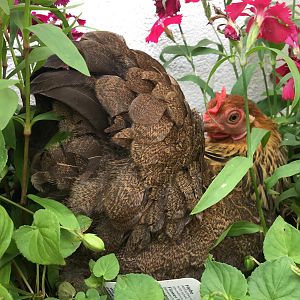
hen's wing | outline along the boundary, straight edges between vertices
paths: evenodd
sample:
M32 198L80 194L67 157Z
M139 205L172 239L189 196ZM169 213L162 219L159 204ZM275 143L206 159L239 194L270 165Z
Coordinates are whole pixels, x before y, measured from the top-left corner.
M155 60L143 52L129 49L122 38L115 34L107 32L86 33L77 46L85 59L92 76L87 77L71 69L55 57L49 59L42 70L35 74L31 87L39 105L52 104L53 110L65 118L58 124L60 132L69 132L68 139L43 151L34 158L32 182L37 189L49 195L66 197L66 204L76 212L87 214L95 219L100 236L105 240L107 250L118 250L121 246L127 249L144 249L154 238L163 237L175 241L180 238L182 232L191 219L189 214L201 195L202 180L203 131L199 115L190 110L176 81L167 75L163 67Z

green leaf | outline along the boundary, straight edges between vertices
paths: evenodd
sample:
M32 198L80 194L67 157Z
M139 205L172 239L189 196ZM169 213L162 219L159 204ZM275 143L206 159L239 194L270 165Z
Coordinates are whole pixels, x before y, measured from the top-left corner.
M16 139L15 128L13 120L14 119L10 119L10 120L7 125L4 129L3 131L3 135L5 140L5 144L7 149L16 149Z
M49 48L45 46L41 46L41 47L34 48L30 53L28 57L29 63L32 64L39 62L44 61L50 56L54 54ZM22 61L22 62L18 64L14 70L6 77L9 78L10 78L16 74L20 71L25 68L25 60Z
M73 254L79 247L81 243L81 241L78 236L73 233L68 231L64 229L61 229L60 236L60 252L64 258L66 258Z
M148 275L142 274L129 274L127 275L118 275L116 286L115 285L114 298L116 300L142 300L140 299L147 300L164 300L164 294L162 289L158 282Z
M34 0L33 2L34 4L38 4L44 6L49 6L53 5L56 1L57 0Z
M233 158L226 163L224 167L214 180L211 183L203 195L200 200L191 213L191 214L195 214L199 213L217 203L230 193L234 188L241 180L245 175L249 169L252 165L252 161L245 157L238 156Z
M91 225L92 223L92 219L84 215L77 215L76 217L80 227L81 231L81 232L85 232Z
M54 53L64 62L71 67L77 70L85 75L89 76L90 74L85 61L78 50L74 45L63 32L61 29L51 24L36 24L27 28L33 33Z
M201 285L200 289L201 297L215 293L219 293L223 295L225 299L239 299L245 296L247 292L247 282L243 274L237 269L229 265L222 263L209 260L205 264L205 270L202 276L201 281Z
M64 131L58 131L48 142L45 146L44 149L48 150L54 145L59 144L65 140L72 136L72 133Z
M254 270L249 279L249 293L251 298L257 300L296 300L300 299L300 277L293 273L290 266L294 266L292 260L286 257L282 257L273 261L268 261L262 264Z
M2 267L0 267L0 284L2 284L6 286L9 285L11 274L11 264L10 262L6 264ZM0 298L1 300L1 296Z
M267 233L264 242L263 247L264 255L267 260L272 260L283 256L287 256L294 260L296 263L300 263L300 231L299 231L291 225L285 222L281 216L278 216Z
M7 0L0 0L0 7L4 12L7 16L8 15L10 14L10 10Z
M61 225L69 229L80 229L80 226L75 215L74 214L71 210L61 203L55 200L47 198L42 198L35 195L30 194L29 193L28 198L55 214L57 218Z
M243 78L244 77L240 76L234 85L231 91L231 94L235 95L239 95L244 96ZM246 82L246 83L247 88L256 69L257 65L257 64L250 64L246 66L245 70Z
M119 263L115 255L116 254L110 253L112 254L109 254L99 258L96 262L93 268L93 274L97 277L102 277L107 281L114 280L112 279L116 278L119 272L120 268Z
M0 299L3 300L1 299L6 300L13 300L12 296L9 293L5 287L0 284Z
M194 83L200 87L200 89L204 90L206 87L206 92L208 93L211 98L215 97L215 94L211 88L211 87L208 86L205 81L200 78L199 76L195 75L187 75L178 79L178 81L190 81Z
M1 130L0 132L0 173L2 172L6 165L6 163L8 159L7 148L6 150L4 138Z
M204 55L210 54L214 54L222 56L224 56L226 55L222 52L213 48L207 47L198 47L194 48L191 52L192 57L193 56Z
M7 88L2 88L4 89L0 89L0 108L1 106L0 113L0 130L3 130L7 125L9 121L15 112L17 108L18 104L18 96L14 90Z
M247 221L236 221L236 222L230 225L219 237L215 243L213 247L214 248L222 242L226 237L226 236L230 237L239 236L245 234L253 234L259 232L263 232L263 231L260 225Z
M24 225L19 228L15 232L13 236L16 242L18 248L25 258L33 263L37 263L43 265L55 264L58 265L64 265L65 263L63 258L60 252L60 229L59 222L56 216L52 211L45 209L41 209L34 213L34 220L32 226Z
M59 121L63 119L62 117L51 111L44 113L38 115L33 118L31 122L31 126L32 126L36 123L40 121L50 121L48 120L55 121Z
M0 258L1 258L7 249L10 244L12 238L14 226L13 222L9 216L4 208L5 207L0 206Z
M82 235L81 240L84 246L89 249L97 252L105 250L105 248L103 240L95 234L90 233L86 233Z
M0 89L5 89L13 85L14 85L20 81L16 80L12 80L4 79L0 79Z
M66 281L63 282L59 284L57 294L60 300L72 300L76 293L76 291L72 284Z
M250 137L251 141L251 147L250 152L251 156L253 156L259 145L262 141L263 146L262 144L263 148L266 144L270 136L270 131L267 130L262 128L253 128L251 131Z
M290 163L279 167L274 171L273 175L265 180L265 183L268 190L270 190L277 182L280 178L289 177L294 175L300 173L300 160L297 160Z
M102 286L104 281L103 278L104 277L97 278L99 277L97 277L92 274L90 277L84 280L85 285L90 288L97 288Z

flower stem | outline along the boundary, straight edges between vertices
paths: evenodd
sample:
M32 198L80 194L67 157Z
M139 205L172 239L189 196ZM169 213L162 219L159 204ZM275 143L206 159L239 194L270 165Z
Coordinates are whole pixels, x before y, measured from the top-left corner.
M274 110L273 112L274 118L277 114L278 110L277 94L276 87L277 86L276 81L276 55L272 54L271 55L271 59L273 83L273 88L274 94L273 98Z
M245 69L245 65L241 65L242 72L243 84L244 96L244 100L246 119L246 126L247 134L246 138L247 142L247 157L253 161L253 158L250 152L251 146L251 134L249 112L249 108L247 91L246 76ZM267 230L266 222L265 219L262 207L262 200L259 194L257 186L256 177L254 173L253 167L252 166L249 170L251 179L253 186L255 194L256 200L256 205L258 212L259 217L261 226L262 226L264 234L266 234Z
M263 75L265 88L267 96L267 101L269 109L269 111L272 118L273 116L272 106L271 104L270 97L269 93L268 86L267 78L264 66L264 62L261 60L259 65L260 65L261 70Z
M0 55L1 53L0 62L0 79L4 78L3 77L2 69L3 65L2 58L3 45L4 39L3 40L4 30L4 25L2 20L0 16Z
M293 21L295 17L295 10L296 4L296 0L293 0L292 9L292 17Z
M12 205L17 207L22 210L32 215L34 215L34 212L33 212L19 204L9 199L4 197L5 196L0 195L0 200L2 200Z
M45 265L43 266L42 277L42 284L41 282L42 288L42 296L45 297L46 293L45 288L46 274L47 266Z
M31 132L31 124L30 101L30 67L29 56L30 50L29 31L27 27L31 25L30 0L25 0L24 24L23 37L23 46L24 52L23 52L25 63L25 87L24 91L25 97L25 115L24 138L24 146L23 167L22 171L21 192L21 199L20 203L24 206L26 204L27 184L28 171L29 149L29 143Z
M40 275L40 268L39 264L36 264L36 294L38 294L40 289L40 277L39 279Z

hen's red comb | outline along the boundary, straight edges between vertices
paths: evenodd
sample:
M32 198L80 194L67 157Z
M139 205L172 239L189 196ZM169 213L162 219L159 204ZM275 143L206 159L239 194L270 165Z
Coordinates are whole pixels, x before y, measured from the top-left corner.
M216 105L208 110L208 111L210 114L214 114L218 113L219 110L221 106L225 103L226 95L226 89L224 85L221 92L222 93L218 93L217 91L215 99L216 101Z

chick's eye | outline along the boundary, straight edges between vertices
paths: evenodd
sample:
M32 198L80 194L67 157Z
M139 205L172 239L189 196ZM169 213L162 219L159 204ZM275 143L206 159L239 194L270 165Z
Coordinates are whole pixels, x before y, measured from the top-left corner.
M239 121L240 120L240 116L239 112L234 112L230 114L229 113L228 119L227 119L229 123L232 123L233 124Z

